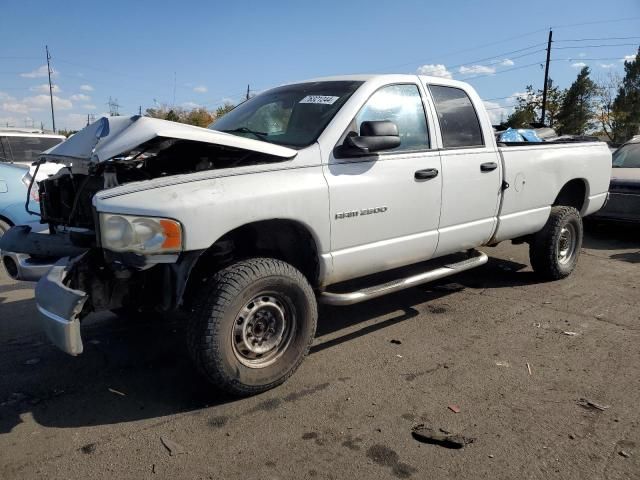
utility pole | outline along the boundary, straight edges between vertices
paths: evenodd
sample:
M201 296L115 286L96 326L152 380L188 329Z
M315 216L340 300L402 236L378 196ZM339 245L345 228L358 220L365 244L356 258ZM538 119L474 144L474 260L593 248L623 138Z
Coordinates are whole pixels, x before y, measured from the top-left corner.
M176 73L174 70L174 77L173 94L173 100L172 107L176 108L175 107L176 97Z
M139 107L139 116L142 116L141 104Z
M249 100L250 96L250 86L249 84L247 85L246 100Z
M48 76L50 96L51 111L52 117L52 121L53 133L56 133L54 110L52 90L51 76L52 70L51 72L50 61L51 57L48 50L48 45L45 46L46 52L47 64L48 72Z
M546 59L544 79L543 90L542 106L541 113L541 123L543 124L545 123L546 109L547 98L548 84L548 79L550 59L552 40L552 31L550 28L548 36L548 41Z
M116 116L120 115L118 110L120 106L118 103L117 99L112 99L111 95L107 104L109 106L110 116Z

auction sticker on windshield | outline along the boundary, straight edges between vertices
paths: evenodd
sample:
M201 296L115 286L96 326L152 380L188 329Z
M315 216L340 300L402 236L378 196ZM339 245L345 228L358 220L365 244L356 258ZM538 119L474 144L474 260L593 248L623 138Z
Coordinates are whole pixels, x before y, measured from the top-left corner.
M335 96L311 95L308 95L298 102L300 103L319 104L327 105L331 105L340 97Z

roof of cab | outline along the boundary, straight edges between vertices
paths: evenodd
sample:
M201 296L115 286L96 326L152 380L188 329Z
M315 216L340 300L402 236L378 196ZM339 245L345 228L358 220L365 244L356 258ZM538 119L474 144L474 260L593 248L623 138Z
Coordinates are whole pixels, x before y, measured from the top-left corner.
M29 137L46 138L67 139L64 135L55 134L51 133L31 132L27 131L21 131L18 129L0 129L0 136L21 137Z
M425 83L457 87L457 88L468 86L466 82L440 77L412 74L353 74L349 75L343 75L320 77L285 83L288 85L313 82L336 81L360 81L365 82L373 80L383 80L387 79L391 82L412 82L419 78Z

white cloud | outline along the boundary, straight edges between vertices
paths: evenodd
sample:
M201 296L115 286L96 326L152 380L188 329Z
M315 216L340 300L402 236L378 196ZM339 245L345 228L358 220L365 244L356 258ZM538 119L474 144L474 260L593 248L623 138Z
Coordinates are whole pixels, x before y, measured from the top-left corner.
M48 83L46 84L42 84L35 86L30 87L30 90L36 92L49 94L49 87ZM63 90L57 85L52 85L52 91L55 93L59 93Z
M23 102L32 110L36 110L45 109L50 107L50 99L49 95L35 95L37 96L23 98ZM54 95L53 98L54 108L63 110L70 109L74 106L71 101Z
M81 108L89 110L94 110L96 109L96 105L90 104L85 104L81 106L83 107Z
M75 101L86 102L90 100L91 98L90 96L83 94L74 94L69 97L70 100Z
M466 66L462 66L458 69L459 73L464 75L469 74L494 74L496 70L495 67L480 65L472 65L468 67Z
M609 64L602 64L598 65L602 68L607 69L613 68L615 65L616 64L611 64L611 63Z
M69 113L61 118L58 122L66 129L77 130L84 128L87 124L87 115L79 113Z
M90 92L94 90L94 89L91 85L85 84L79 86L80 90Z
M206 93L208 90L206 86L204 86L200 85L202 86L197 86L193 88L193 91L197 93Z
M14 99L10 98L0 103L0 111L15 113L27 114L29 111L29 107L25 104L17 101Z
M502 120L506 120L507 117L512 109L512 107L507 107L503 106L498 103L489 101L483 101L489 115L491 123L494 124L499 124Z
M505 66L512 66L516 63L513 60L506 58L500 63L500 65Z
M418 75L425 75L446 78L451 79L453 74L446 69L445 65L441 64L428 64L420 66L417 70Z
M45 111L50 108L50 99L49 95L41 94L33 96L26 97L21 100L15 98L7 95L0 97L2 101L0 104L0 111L25 114L36 111ZM65 110L71 109L74 106L70 100L54 95L53 97L54 109Z
M531 95L527 92L525 91L523 92L515 92L506 100L509 101L516 101L520 99L526 99Z
M587 64L583 62L576 62L571 65L571 67L576 68L582 68L587 66Z
M201 106L200 104L193 102L185 102L181 104L182 107L186 109L193 109L200 108Z
M632 54L630 55L626 55L619 61L624 62L628 61L630 62L636 59L636 54Z
M36 78L47 77L48 74L47 65L43 65L30 72L22 73L21 72L20 76L26 78ZM52 72L51 76L53 77L57 76L58 72L53 69L52 68Z

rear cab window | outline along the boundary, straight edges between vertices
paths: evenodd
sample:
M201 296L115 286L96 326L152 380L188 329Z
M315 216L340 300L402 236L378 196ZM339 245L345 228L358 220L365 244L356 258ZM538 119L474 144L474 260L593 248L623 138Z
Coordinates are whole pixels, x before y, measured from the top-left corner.
M40 153L52 147L61 143L62 139L58 138L53 138L33 136L18 136L6 135L0 137L0 162L31 164L37 160Z
M472 101L464 90L455 87L436 85L430 85L429 87L434 103L439 122L444 148L464 148L481 147L485 145L478 116Z

